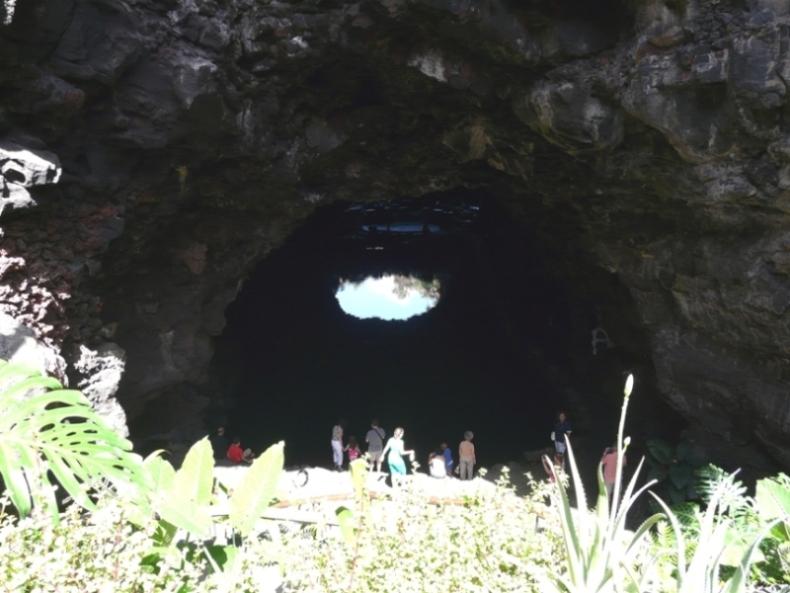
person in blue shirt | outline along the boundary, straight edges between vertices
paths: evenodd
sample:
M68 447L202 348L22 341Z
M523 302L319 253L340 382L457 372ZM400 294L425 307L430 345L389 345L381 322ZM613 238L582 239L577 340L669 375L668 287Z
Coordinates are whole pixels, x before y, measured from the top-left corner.
M560 468L564 468L564 460L566 449L566 441L565 436L571 434L572 430L571 424L568 419L566 414L564 411L560 411L558 415L558 419L554 426L553 433L553 437L555 448L555 465Z
M453 475L453 470L454 462L453 458L452 451L446 442L441 444L440 449L444 458L444 460L447 476L450 477Z

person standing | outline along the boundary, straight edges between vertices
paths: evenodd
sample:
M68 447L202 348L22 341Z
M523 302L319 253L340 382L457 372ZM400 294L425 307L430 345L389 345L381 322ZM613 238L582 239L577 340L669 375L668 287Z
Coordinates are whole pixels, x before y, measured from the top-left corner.
M385 431L379 425L378 419L373 419L371 423L371 428L367 433L365 439L368 446L367 452L368 452L370 467L368 468L380 473L383 456L382 453L384 446Z
M454 465L454 461L451 449L450 448L447 443L441 443L441 450L444 460L446 473L448 477L452 477L453 473Z
M572 427L564 411L560 411L558 415L558 419L554 426L553 437L555 448L555 467L564 468L564 461L566 450L566 435L570 435L572 432Z
M474 436L471 430L464 433L464 439L459 445L459 460L460 478L463 480L472 480L474 473L474 466L476 462L475 446L472 442Z
M219 425L216 429L215 433L210 436L209 438L212 448L215 460L225 459L226 453L230 444L226 435L224 425Z
M403 428L397 427L394 431L393 435L387 442L382 452L382 457L386 457L390 473L393 486L399 485L401 481L406 474L406 467L403 456L408 454L413 461L414 458L414 450L405 450L403 438L405 432Z
M332 427L331 444L333 460L333 465L335 470L342 470L343 460L343 425L342 420Z
M604 452L601 460L602 472L607 493L610 503L613 494L616 478L618 451L616 447L608 447ZM624 454L622 457L622 466L625 467L627 463L627 459Z

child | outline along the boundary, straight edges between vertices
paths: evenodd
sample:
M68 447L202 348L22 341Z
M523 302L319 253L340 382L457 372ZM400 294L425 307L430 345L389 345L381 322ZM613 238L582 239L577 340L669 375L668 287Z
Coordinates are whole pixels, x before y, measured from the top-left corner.
M452 452L447 443L442 443L440 449L443 455L445 466L446 474L448 477L452 476L454 463Z
M442 452L432 452L429 457L429 473L431 477L440 478L445 478L447 475L444 458Z
M355 436L349 436L348 443L344 449L347 454L349 463L359 458L361 454L361 451L356 440Z
M459 458L460 478L463 480L471 480L474 472L474 466L476 462L475 448L472 442L474 436L471 430L464 433L464 439L459 446Z

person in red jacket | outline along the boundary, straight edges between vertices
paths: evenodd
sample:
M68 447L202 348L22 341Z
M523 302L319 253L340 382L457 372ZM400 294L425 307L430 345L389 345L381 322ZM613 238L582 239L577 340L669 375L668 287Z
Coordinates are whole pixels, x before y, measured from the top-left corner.
M235 464L246 463L251 463L253 456L251 449L242 449L239 438L234 438L231 444L228 448L226 456L228 460Z

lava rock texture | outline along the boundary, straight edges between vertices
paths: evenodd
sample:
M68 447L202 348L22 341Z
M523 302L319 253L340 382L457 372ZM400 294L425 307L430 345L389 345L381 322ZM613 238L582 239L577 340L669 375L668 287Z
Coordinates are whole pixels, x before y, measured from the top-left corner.
M254 265L319 205L335 200L379 200L482 187L569 255L565 266L594 265L616 273L629 290L648 334L660 392L685 417L726 440L768 452L777 461L790 467L790 5L784 0L366 0L355 2L319 0L5 0L1 23L14 8L12 23L0 27L0 312L5 316L0 351L13 355L20 343L47 350L45 367L84 389L120 427L150 406L178 411L182 430L193 430L207 397L196 392L224 323L223 312ZM161 430L175 439L172 425Z

